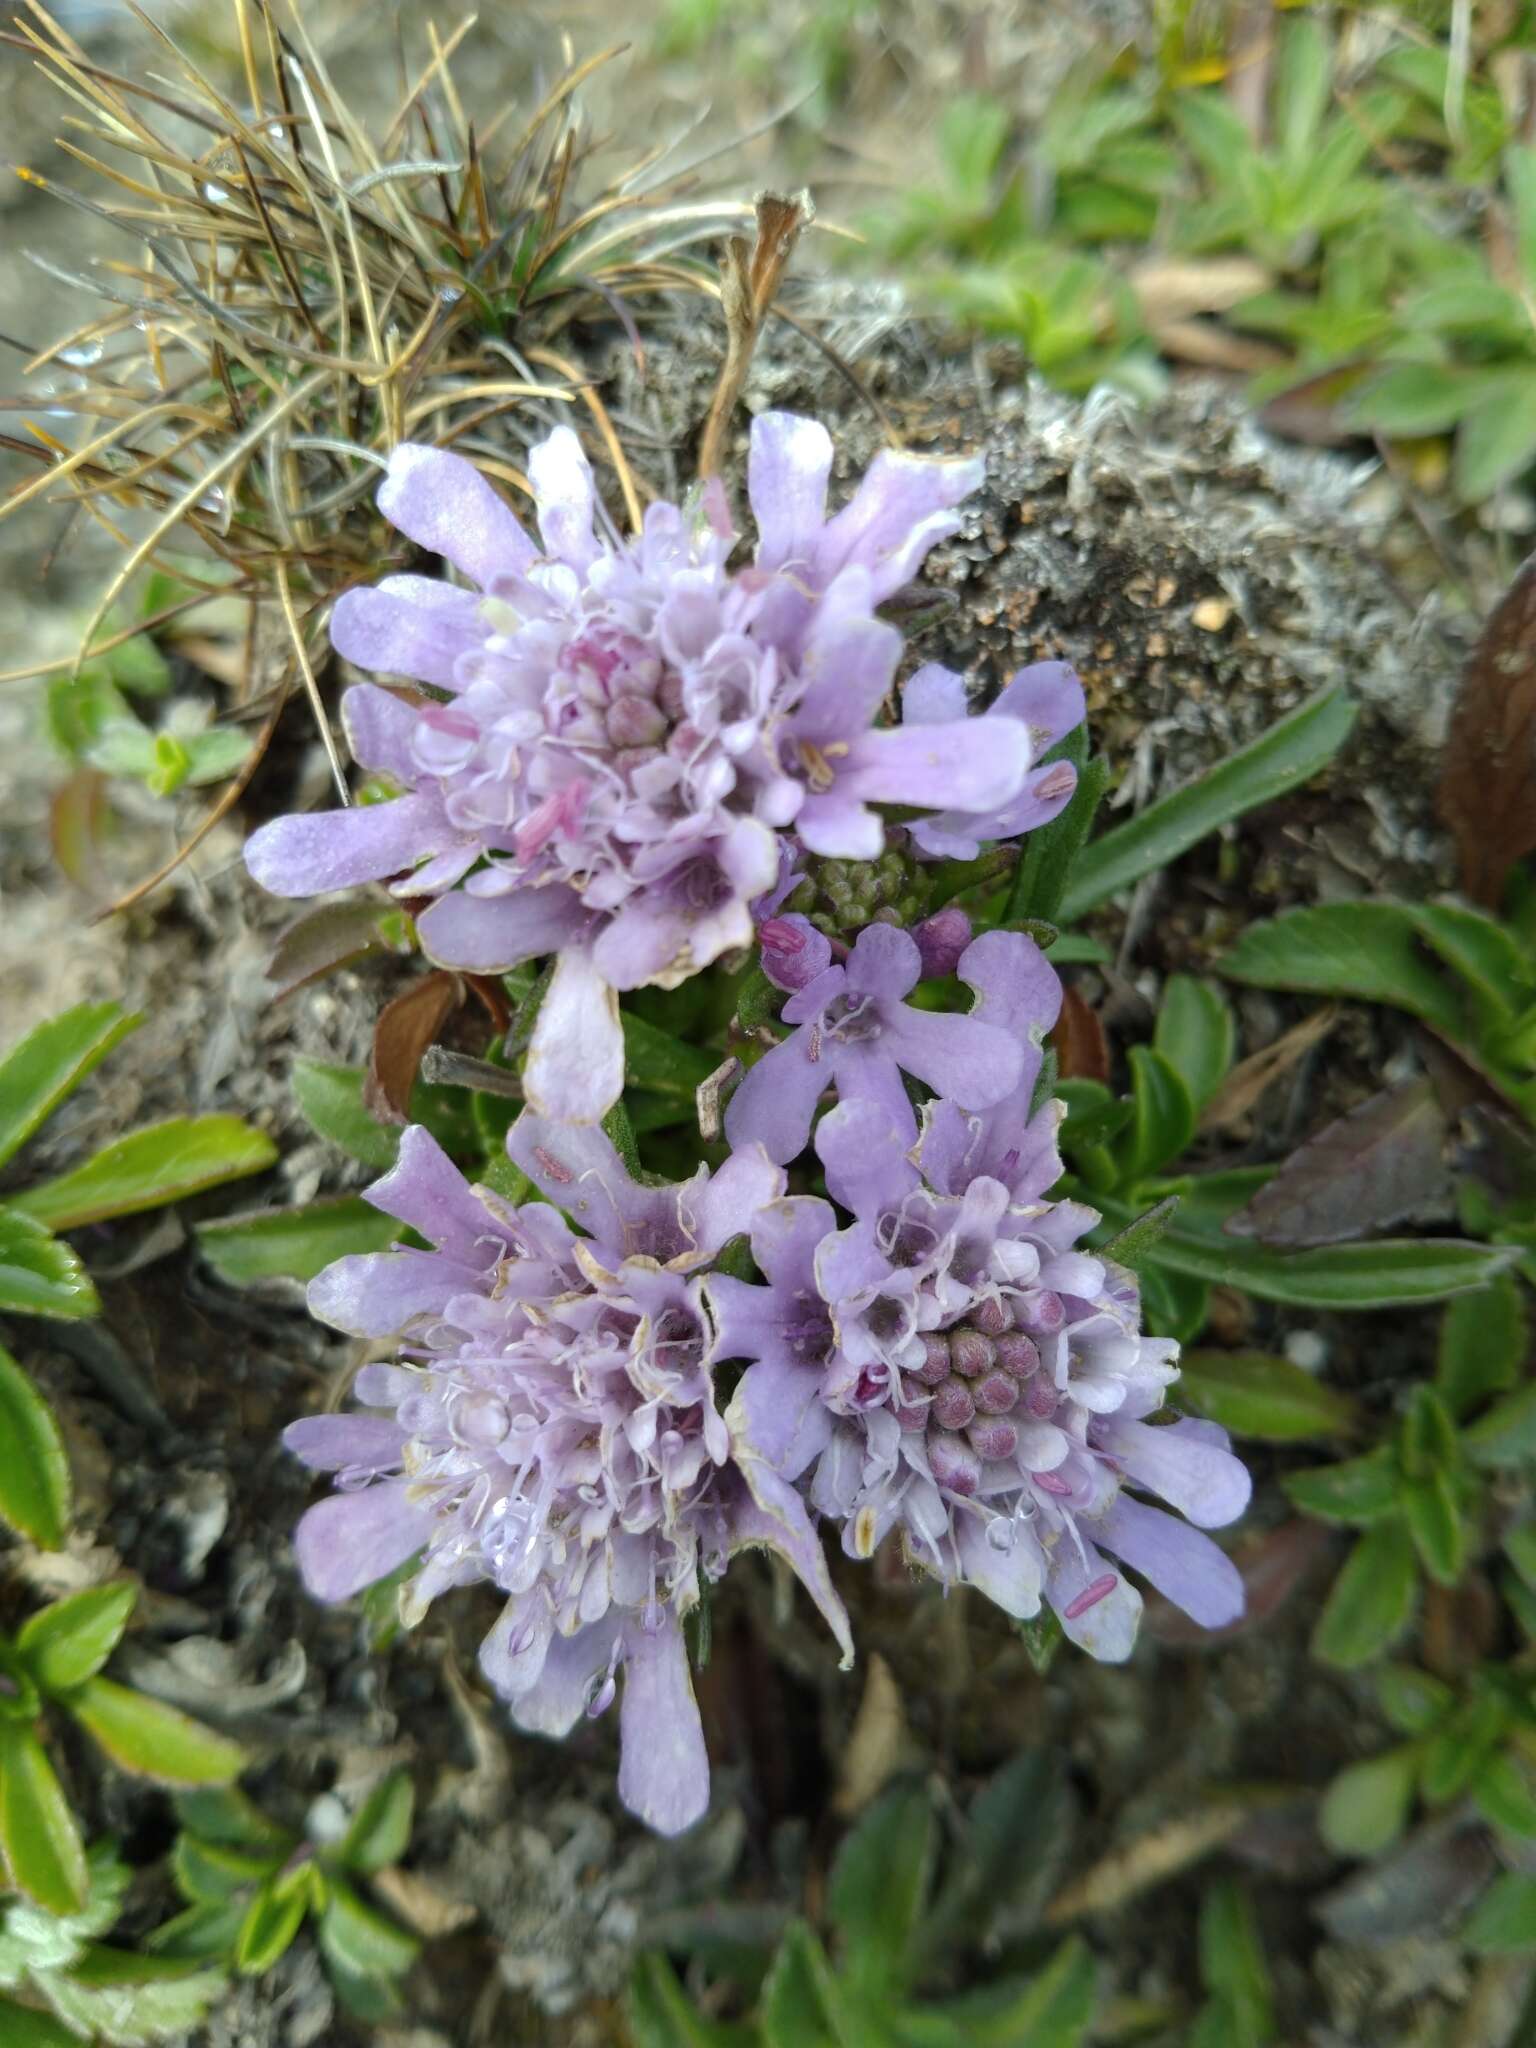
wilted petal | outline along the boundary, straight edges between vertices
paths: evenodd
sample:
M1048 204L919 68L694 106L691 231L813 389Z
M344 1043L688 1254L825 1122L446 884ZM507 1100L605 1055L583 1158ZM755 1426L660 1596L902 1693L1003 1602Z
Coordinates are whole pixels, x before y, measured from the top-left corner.
M1081 1553L1069 1534L1061 1536L1051 1554L1045 1592L1068 1637L1101 1662L1123 1663L1132 1653L1143 1607L1141 1596L1086 1540L1081 1543Z
M540 531L547 553L581 571L589 567L600 551L593 533L595 494L591 469L578 437L570 427L560 426L529 451L528 476L533 489Z
M955 1535L965 1579L1015 1619L1028 1620L1039 1612L1045 1570L1037 1541L1026 1522L983 1523L978 1515L962 1516ZM990 1532L995 1528L1006 1541L995 1540Z
M584 948L573 945L560 952L552 981L540 1008L524 1072L526 1101L539 1114L577 1123L598 1122L623 1093L624 1045L616 993L601 977Z
M751 1496L737 1504L731 1519L731 1549L760 1546L769 1548L788 1562L814 1601L837 1641L845 1670L853 1664L854 1650L846 1611L832 1584L823 1549L798 1493L760 1458L747 1453L740 1460Z
M757 563L770 571L792 564L809 567L824 522L826 490L833 457L832 441L825 428L815 420L780 412L768 412L755 417L750 430L748 464L748 495L758 532Z
M1094 1526L1099 1542L1146 1578L1161 1593L1206 1628L1222 1628L1239 1619L1245 1608L1243 1579L1235 1566L1210 1538L1173 1516L1121 1494Z
M412 575L385 577L376 587L348 590L336 601L329 627L334 650L360 668L401 676L447 689L455 687L454 668L460 656L482 645L486 636L476 595L441 580Z
M302 897L350 887L409 871L423 858L459 843L460 835L446 817L436 794L417 793L379 804L278 818L263 825L246 841L244 853L248 870L259 885L277 896Z
M624 1806L663 1835L675 1835L692 1826L708 1810L709 1765L681 1627L672 1613L666 1610L653 1630L634 1618L624 1623L624 1686L620 1724L621 1758L618 1787Z
M390 456L386 478L378 493L378 504L385 517L418 546L442 556L484 590L499 576L524 574L538 558L537 550L509 508L473 463L451 452L408 442L397 447Z
M333 1604L350 1598L401 1566L427 1542L434 1521L430 1511L409 1502L407 1480L379 1482L354 1492L333 1493L307 1510L295 1529L294 1550L304 1585L314 1599Z
M573 891L558 884L519 887L495 896L455 893L443 897L422 914L417 924L424 950L436 963L473 972L500 973L532 957L560 951L581 928L587 916Z
M621 1630L621 1617L611 1609L603 1618L568 1637L555 1633L548 1639L538 1676L509 1700L513 1720L523 1731L561 1740L578 1724L607 1668Z

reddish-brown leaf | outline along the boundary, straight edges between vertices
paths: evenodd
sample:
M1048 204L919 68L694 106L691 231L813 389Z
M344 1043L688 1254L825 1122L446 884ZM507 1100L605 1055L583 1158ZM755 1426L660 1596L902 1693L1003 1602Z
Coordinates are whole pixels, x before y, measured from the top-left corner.
M1107 1084L1110 1073L1109 1051L1102 1023L1094 1010L1073 988L1065 990L1059 1019L1049 1038L1057 1054L1060 1077L1064 1079L1088 1079Z
M1398 1222L1444 1196L1448 1185L1446 1123L1430 1081L1420 1078L1381 1091L1310 1138L1287 1159L1272 1180L1224 1226L1229 1233L1288 1250L1349 1241Z
M409 1121L409 1103L422 1057L465 995L461 978L445 970L433 970L386 1004L377 1021L363 1093L364 1105L378 1121L403 1125Z
M276 986L275 1001L280 1001L308 982L369 951L382 949L383 943L378 927L381 905L365 901L325 905L301 915L281 932L266 969L266 978Z
M69 879L92 896L103 897L109 893L104 879L103 844L112 823L105 776L90 768L77 769L54 793L50 805L50 835L56 861Z
M1497 908L1511 864L1536 848L1536 557L1527 560L1490 616L1466 667L1451 717L1438 793L1439 811L1456 839L1463 887L1475 902Z

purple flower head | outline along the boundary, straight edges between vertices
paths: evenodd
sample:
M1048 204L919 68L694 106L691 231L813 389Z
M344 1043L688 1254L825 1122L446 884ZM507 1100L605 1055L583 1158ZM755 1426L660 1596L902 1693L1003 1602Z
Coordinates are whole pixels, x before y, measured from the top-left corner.
M1076 787L1077 773L1073 763L1058 760L1030 770L1017 794L998 808L962 804L912 822L909 834L922 853L934 858L974 859L982 841L1009 840L1051 821L1066 807ZM1035 760L1084 721L1086 708L1082 686L1072 669L1059 661L1028 666L1013 677L990 707L990 714L1012 716L1027 727ZM963 679L954 672L933 663L917 671L903 688L903 716L908 727L946 723L962 715L967 700Z
M939 715L887 730L874 725L894 681L903 641L874 611L958 524L957 504L980 480L981 464L882 454L846 507L825 518L832 442L817 422L769 413L752 425L748 488L759 534L756 562L735 573L726 566L736 539L717 486L687 508L653 503L638 536L622 541L608 528L577 436L561 427L528 458L540 539L535 543L484 477L463 457L410 443L394 450L378 501L387 518L422 549L444 556L469 587L408 573L343 595L332 617L333 644L355 664L424 683L436 696L415 702L369 683L348 691L343 712L352 753L402 792L386 803L270 822L246 846L251 873L279 895L305 895L391 877L402 895L434 898L419 920L424 949L445 966L495 972L550 952L560 960L530 1048L525 1084L535 1108L574 1121L596 1121L619 1095L624 1065L615 991L676 984L753 937L751 906L780 878L779 830L815 852L860 860L880 853L885 829L874 803L926 806L941 789L948 801L988 815L1020 796L1036 752L1028 726L1015 715Z
M903 1001L922 975L922 954L911 934L877 923L861 931L845 965L828 965L785 1003L782 1017L797 1028L750 1069L727 1107L725 1129L732 1146L761 1142L771 1159L785 1164L806 1146L820 1093L834 1085L842 1100L864 1097L881 1103L893 1128L915 1140L917 1124L900 1076L907 1072L966 1108L986 1108L1014 1092L1020 1080L1024 1053L1017 1035L980 1017L920 1010Z
M1242 1611L1242 1586L1234 1567L1200 1529L1229 1523L1246 1506L1250 1481L1218 1428L1202 1422L1149 1423L1176 1371L1176 1344L1143 1336L1133 1276L1077 1246L1098 1218L1090 1208L1041 1198L1057 1171L1054 1104L1032 1118L1016 1092L980 1112L931 1104L917 1146L876 1096L846 1098L819 1125L815 1139L832 1199L852 1220L815 1197L777 1199L753 1223L752 1247L766 1286L717 1275L705 1282L718 1327L717 1356L750 1359L727 1416L737 1440L802 1488L814 1509L842 1526L845 1551L865 1558L894 1529L912 1562L948 1583L969 1582L1020 1619L1049 1601L1072 1639L1106 1661L1130 1654L1142 1601L1120 1568L1127 1564L1206 1626L1221 1626ZM1021 935L994 933L972 946L959 972L985 993L976 1015L1008 1020L1035 1056L1054 1009L1037 949Z
M446 1588L487 1580L508 1598L480 1653L483 1670L521 1728L558 1737L612 1701L622 1674L620 1797L663 1833L689 1827L708 1804L708 1767L682 1632L682 1620L740 1547L770 1545L801 1573L847 1652L847 1626L806 1513L792 1489L752 1456L739 1463L713 1393L711 1335L698 1272L783 1186L783 1176L755 1150L673 1188L642 1187L629 1176L604 1133L523 1115L508 1141L513 1156L550 1200L513 1207L465 1182L425 1129L405 1131L398 1163L368 1198L433 1242L434 1248L340 1259L312 1283L310 1305L325 1321L364 1337L401 1336L399 1363L364 1367L355 1388L370 1413L314 1417L291 1425L284 1440L307 1464L335 1473L337 1490L304 1515L294 1541L306 1587L320 1600L343 1600L421 1553L402 1611L415 1618Z

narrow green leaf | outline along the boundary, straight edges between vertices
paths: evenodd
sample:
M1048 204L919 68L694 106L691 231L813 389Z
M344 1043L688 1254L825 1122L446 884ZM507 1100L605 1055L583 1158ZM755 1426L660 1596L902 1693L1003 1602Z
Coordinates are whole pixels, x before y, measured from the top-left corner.
M716 1057L671 1035L640 1017L625 1011L621 1017L625 1048L625 1085L645 1089L686 1104L691 1114L696 1089L720 1064Z
M1504 1699L1484 1693L1459 1702L1423 1744L1419 1786L1426 1800L1439 1806L1459 1797L1483 1769L1507 1737L1509 1715Z
M838 1993L827 1958L815 1934L803 1920L791 1922L765 1979L761 2002L761 2026L764 2048L841 2048L841 2038L834 2021L838 2008Z
M347 1883L333 1877L329 1904L321 1919L319 1938L323 1953L344 1970L362 1977L392 1977L402 1975L414 1963L422 1944L365 1901Z
M1406 905L1423 938L1479 997L1489 1021L1510 1020L1529 1003L1532 991L1531 966L1526 954L1509 927L1485 913L1460 904L1448 902Z
M1411 1480L1425 1479L1438 1470L1453 1471L1461 1462L1457 1432L1447 1409L1434 1388L1421 1382L1411 1390L1399 1427L1399 1456L1403 1471Z
M241 1923L234 1950L234 1965L242 1975L261 1976L276 1963L291 1945L303 1923L308 1903L306 1892L301 1888L280 1896L270 1879L250 1901Z
M103 1058L142 1022L142 1016L125 1014L117 1003L83 1003L36 1027L0 1063L0 1166L5 1163Z
M1419 925L1410 907L1385 901L1333 903L1291 911L1273 920L1249 927L1222 963L1224 971L1237 980L1268 987L1363 998L1403 1008L1451 1040L1466 1041L1470 1027L1466 1003L1446 975L1424 952Z
M1163 1235L1171 1226L1179 1207L1179 1196L1173 1195L1165 1198L1096 1248L1102 1255L1127 1267L1134 1272L1142 1273L1149 1261L1155 1259L1156 1247Z
M1520 1763L1512 1752L1505 1750L1488 1759L1470 1783L1472 1797L1482 1814L1493 1826L1524 1838L1536 1837L1536 1781L1530 1769Z
M1235 1045L1235 1022L1228 1003L1212 983L1177 973L1166 982L1154 1029L1153 1049L1179 1073L1197 1110L1202 1109L1216 1092L1231 1066Z
M1396 1732L1407 1735L1422 1735L1434 1728L1454 1705L1455 1695L1445 1682L1412 1666L1386 1665L1376 1675L1378 1697L1383 1715Z
M80 2048L80 2036L49 2014L18 2005L6 1998L0 1998L0 2037L8 2048Z
M246 1911L246 1902L242 1896L236 1895L223 1901L192 1905L155 1929L146 1939L146 1947L157 1954L184 1961L207 1961L217 1958L232 1965L235 1948Z
M370 1874L398 1861L409 1845L414 1806L414 1788L408 1773L399 1769L380 1780L370 1791L357 1812L337 1853L338 1859L346 1868Z
M88 1898L88 1868L84 1846L67 1800L34 1726L17 1721L0 1720L0 1858L11 1883L51 1914L79 1913Z
M305 1283L340 1256L383 1251L401 1235L401 1225L357 1196L342 1196L294 1208L252 1212L194 1225L194 1234L203 1257L225 1283L239 1288L279 1277Z
M1161 870L1210 833L1309 780L1334 756L1350 732L1356 710L1343 691L1328 691L1312 699L1257 739L1193 782L1150 805L1134 819L1101 836L1079 856L1055 920L1065 926L1147 874Z
M1479 1953L1509 1953L1530 1950L1536 1943L1536 1876L1507 1871L1485 1892L1462 1933L1467 1945Z
M1467 1559L1467 1536L1451 1481L1442 1469L1423 1479L1404 1479L1400 1491L1400 1503L1423 1567L1440 1585L1453 1586L1459 1581Z
M1201 1973L1206 1989L1226 2001L1237 2027L1234 2048L1259 2048L1273 2039L1274 2021L1271 1980L1252 1903L1245 1889L1231 1880L1208 1884L1201 1903L1198 1931Z
M747 2029L723 2026L707 2019L695 2009L665 1956L656 1952L640 1956L629 1984L626 2015L636 2048L749 2048L755 2037ZM820 2048L820 2043L808 2042L805 2048Z
M1148 1046L1132 1046L1128 1055L1132 1078L1132 1121L1118 1143L1118 1153L1123 1181L1132 1183L1167 1168L1184 1152L1195 1134L1196 1107L1179 1072L1159 1052Z
M1444 432L1456 424L1476 394L1464 371L1452 364L1434 363L1392 363L1375 372L1351 392L1342 409L1344 418L1389 436L1422 436Z
M290 1089L299 1112L316 1132L365 1165L384 1171L393 1166L398 1151L399 1129L379 1123L362 1104L363 1073L360 1068L303 1058L295 1059L290 1072Z
M1347 1526L1368 1526L1396 1512L1399 1477L1394 1451L1386 1445L1355 1459L1284 1475L1281 1484L1295 1506L1319 1519Z
M1494 1468L1520 1464L1536 1454L1536 1379L1495 1404L1475 1423L1460 1434L1465 1451L1476 1463Z
M1412 1804L1417 1775L1419 1751L1412 1745L1403 1745L1350 1767L1332 1779L1319 1810L1319 1827L1325 1841L1337 1854L1364 1857L1376 1855L1397 1840L1405 1827Z
M297 1838L269 1818L239 1786L220 1785L181 1790L173 1794L173 1804L182 1827L207 1842L271 1854L287 1855L295 1845Z
M937 2010L956 2023L968 2048L1078 2048L1087 2038L1097 2003L1096 1968L1092 1952L1076 1937L1059 1948L1048 1963L1022 1986L988 1987L945 2003Z
M50 1229L62 1230L142 1211L260 1171L276 1162L278 1150L269 1137L233 1115L215 1114L194 1118L178 1117L135 1131L107 1146L78 1169L25 1192L14 1200L13 1207Z
M1497 1275L1484 1290L1459 1296L1447 1306L1441 1324L1435 1382L1452 1416L1460 1422L1492 1395L1512 1386L1527 1355L1530 1343L1524 1292L1512 1272Z
M55 1693L78 1686L101 1669L120 1639L137 1601L137 1589L131 1582L121 1581L81 1591L59 1600L29 1617L16 1637L16 1650L44 1693Z
M246 1754L238 1744L164 1703L97 1675L67 1699L68 1709L119 1768L167 1784L220 1784L232 1781L246 1765Z
M1232 1286L1258 1298L1308 1307L1359 1310L1440 1300L1482 1286L1515 1261L1514 1249L1457 1239L1390 1239L1318 1247L1291 1253L1267 1250L1242 1240L1218 1241L1183 1228L1187 1211L1157 1245L1157 1263L1188 1277ZM1090 1198L1111 1227L1123 1227L1134 1219L1134 1207L1117 1197L1095 1191Z
M8 1351L0 1346L0 1519L45 1550L62 1549L70 1519L71 1495L70 1471L62 1439L52 1411Z
M1312 1636L1312 1651L1321 1661L1345 1668L1361 1667L1382 1653L1406 1626L1415 1605L1418 1581L1414 1545L1405 1525L1399 1518L1378 1522L1357 1540L1330 1593Z
M178 1835L172 1855L172 1871L180 1893L193 1905L222 1907L241 1892L264 1883L274 1876L279 1857L276 1853L256 1854L214 1842L207 1842L185 1831Z
M1108 766L1098 757L1088 758L1086 727L1079 727L1064 740L1056 757L1072 760L1078 771L1078 784L1066 809L1054 820L1026 837L1004 913L1004 924L1017 929L1026 919L1041 919L1060 924L1058 913L1109 782Z
M80 1258L71 1247L54 1237L46 1228L11 1207L0 1207L0 1310L67 1320L93 1317L101 1310L97 1292Z
M908 1785L885 1795L863 1816L841 1845L828 1884L828 1912L842 1943L842 1974L860 2005L874 1998L897 2000L909 1981L914 1962L914 1947L931 1879L935 1845L932 1805L925 1785Z
M1183 1355L1179 1379L1169 1391L1177 1405L1215 1422L1237 1434L1274 1442L1289 1442L1350 1432L1358 1423L1358 1408L1347 1396L1327 1386L1284 1357L1262 1353L1197 1350Z
M1475 505L1524 473L1536 460L1536 365L1527 365L1499 380L1499 385L1466 410L1458 427L1452 467L1452 483L1463 504Z

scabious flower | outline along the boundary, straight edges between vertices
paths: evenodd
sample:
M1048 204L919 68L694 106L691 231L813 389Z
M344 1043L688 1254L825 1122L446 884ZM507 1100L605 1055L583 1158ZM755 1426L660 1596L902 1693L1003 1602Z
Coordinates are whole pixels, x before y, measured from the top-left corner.
M920 1010L903 1001L921 978L923 955L910 933L877 923L860 933L845 964L828 964L786 1001L781 1015L797 1028L750 1069L726 1108L725 1131L733 1146L760 1142L771 1159L785 1164L806 1146L819 1095L831 1085L843 1100L862 1096L882 1103L892 1128L912 1142L917 1128L901 1077L904 1071L967 1108L986 1108L1008 1095L1018 1084L1024 1054L1018 1036L980 1017Z
M663 1833L687 1828L708 1804L708 1767L681 1623L737 1549L763 1544L783 1554L807 1584L849 1656L846 1621L806 1512L791 1488L751 1454L737 1461L713 1391L711 1334L697 1272L783 1187L783 1176L754 1148L682 1185L656 1189L635 1183L601 1130L556 1125L525 1113L508 1141L514 1158L550 1199L513 1207L465 1181L424 1128L406 1129L398 1163L368 1197L435 1246L340 1259L312 1283L310 1305L320 1318L361 1337L402 1336L398 1363L365 1365L354 1388L368 1413L314 1417L290 1425L284 1440L308 1465L335 1473L337 1490L305 1513L295 1540L302 1575L316 1598L339 1602L421 1554L403 1599L414 1617L448 1587L488 1580L508 1598L480 1653L483 1671L522 1728L558 1737L612 1701L622 1672L620 1797Z
M1076 788L1077 770L1070 761L1056 761L1031 769L1015 797L992 809L963 803L912 822L909 835L921 852L933 858L973 859L983 841L1009 840L1051 821L1067 806ZM1075 672L1063 662L1045 662L1024 668L1009 681L990 708L993 715L1013 716L1028 728L1036 760L1081 723L1087 714L1084 693ZM937 664L928 664L914 673L902 690L903 719L907 725L942 724L964 715L967 699L963 677Z
M963 694L938 711L922 692L906 725L875 724L894 682L903 638L875 609L912 578L930 548L958 526L957 504L980 482L982 463L880 454L850 502L829 520L824 509L833 445L816 421L769 413L752 424L748 484L757 530L756 561L734 573L726 566L736 539L719 485L707 486L689 508L654 503L631 541L608 531L577 436L562 427L529 454L537 543L468 460L409 443L392 454L378 503L390 521L421 548L445 557L469 587L409 574L343 595L332 616L334 646L358 666L410 678L437 694L407 698L368 683L347 692L343 719L354 756L402 792L380 804L270 822L246 846L252 875L278 895L306 895L388 877L403 897L432 899L418 920L424 950L446 967L500 972L536 955L558 956L530 1048L524 1086L535 1109L571 1120L596 1121L619 1095L624 1070L616 991L674 985L753 937L751 906L780 876L778 833L814 853L868 861L885 843L878 803L959 806L966 816L1001 817L1024 791L1039 749L1028 723L1009 713L968 716Z
M819 1514L842 1525L844 1550L864 1557L896 1529L912 1562L947 1583L970 1582L1017 1618L1032 1618L1047 1599L1073 1640L1109 1662L1129 1655L1143 1602L1119 1567L1127 1564L1204 1625L1221 1626L1242 1612L1242 1584L1230 1561L1199 1529L1229 1523L1246 1505L1250 1481L1219 1428L1195 1420L1150 1424L1176 1371L1177 1345L1141 1334L1137 1288L1129 1272L1077 1247L1098 1216L1077 1203L1043 1199L1061 1169L1055 1142L1060 1105L1030 1113L1042 1039L1059 1009L1060 987L1032 940L997 931L973 942L957 969L980 997L972 1022L1009 1037L1020 1053L1011 1087L977 1110L974 1096L928 1104L918 1145L880 1093L847 1094L816 1130L828 1191L852 1221L816 1197L778 1198L753 1222L752 1249L766 1286L716 1274L705 1283L718 1328L717 1357L750 1360L727 1415L734 1436L802 1490Z

